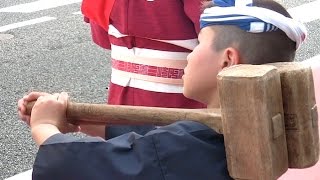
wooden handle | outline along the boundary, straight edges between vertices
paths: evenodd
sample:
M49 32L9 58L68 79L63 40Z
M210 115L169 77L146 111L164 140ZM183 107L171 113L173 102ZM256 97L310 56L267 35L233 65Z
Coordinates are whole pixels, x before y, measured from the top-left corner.
M192 120L200 122L207 125L219 133L222 133L222 126L220 109L191 109L169 108L150 107L136 106L114 105L100 104L76 103L69 102L67 109L67 114L66 114L68 121L74 124L145 124L164 125L172 123L181 120ZM32 102L27 105L27 114L30 115L34 102Z

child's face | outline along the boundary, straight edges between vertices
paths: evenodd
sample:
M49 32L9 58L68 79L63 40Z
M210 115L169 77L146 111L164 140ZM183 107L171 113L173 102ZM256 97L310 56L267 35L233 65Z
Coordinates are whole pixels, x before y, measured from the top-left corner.
M184 83L184 95L189 98L199 101L203 103L208 104L211 98L216 98L217 92L217 84L216 77L218 73L221 69L220 60L223 55L223 51L216 52L212 45L215 35L214 31L209 27L205 27L200 31L198 39L199 43L193 51L187 56L188 63L184 71L183 81Z

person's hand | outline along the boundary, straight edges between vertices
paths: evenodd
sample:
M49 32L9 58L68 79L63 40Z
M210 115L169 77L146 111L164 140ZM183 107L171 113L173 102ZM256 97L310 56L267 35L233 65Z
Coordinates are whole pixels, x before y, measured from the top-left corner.
M39 97L33 107L31 114L30 123L31 129L38 126L39 125L48 124L56 126L62 133L75 132L81 131L80 130L79 126L74 125L69 123L68 122L66 118L66 112L68 101L68 94L63 92L62 93L49 94L42 96Z
M30 115L27 115L26 112L26 105L30 102L35 101L41 96L49 95L48 93L42 92L32 92L27 95L26 95L18 101L18 112L19 118L25 122L30 126Z

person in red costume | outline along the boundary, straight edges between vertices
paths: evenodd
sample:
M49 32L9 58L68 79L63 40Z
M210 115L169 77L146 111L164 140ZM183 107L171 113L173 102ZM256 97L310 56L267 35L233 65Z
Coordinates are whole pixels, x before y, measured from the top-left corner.
M187 56L194 48L198 43L197 38L200 27L199 22L201 8L203 0L183 0L179 1L167 0L97 0L93 4L91 0L83 0L81 9L86 21L90 23L93 41L98 45L103 48L111 50L111 60L112 67L111 81L108 89L108 104L179 108L205 108L205 105L196 101L184 97L182 93L182 80L183 70L187 63ZM81 127L86 134L103 136L98 126ZM122 134L112 134L110 130L107 136L116 136ZM127 131L133 131L130 127ZM117 128L122 129L123 126Z

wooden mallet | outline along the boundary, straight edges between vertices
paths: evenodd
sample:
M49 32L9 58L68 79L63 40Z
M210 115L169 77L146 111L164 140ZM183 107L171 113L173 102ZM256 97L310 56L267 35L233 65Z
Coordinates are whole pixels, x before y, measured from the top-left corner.
M181 120L195 120L205 124L224 135L229 174L235 179L269 180L276 179L286 172L288 167L301 168L312 166L319 160L319 135L317 123L317 118L311 69L298 63L279 63L270 65L239 65L224 69L218 76L218 86L221 109L182 109L128 106L97 104L75 103L69 102L66 115L69 121L76 124L146 124L165 125ZM30 115L33 104L29 103L27 110Z

